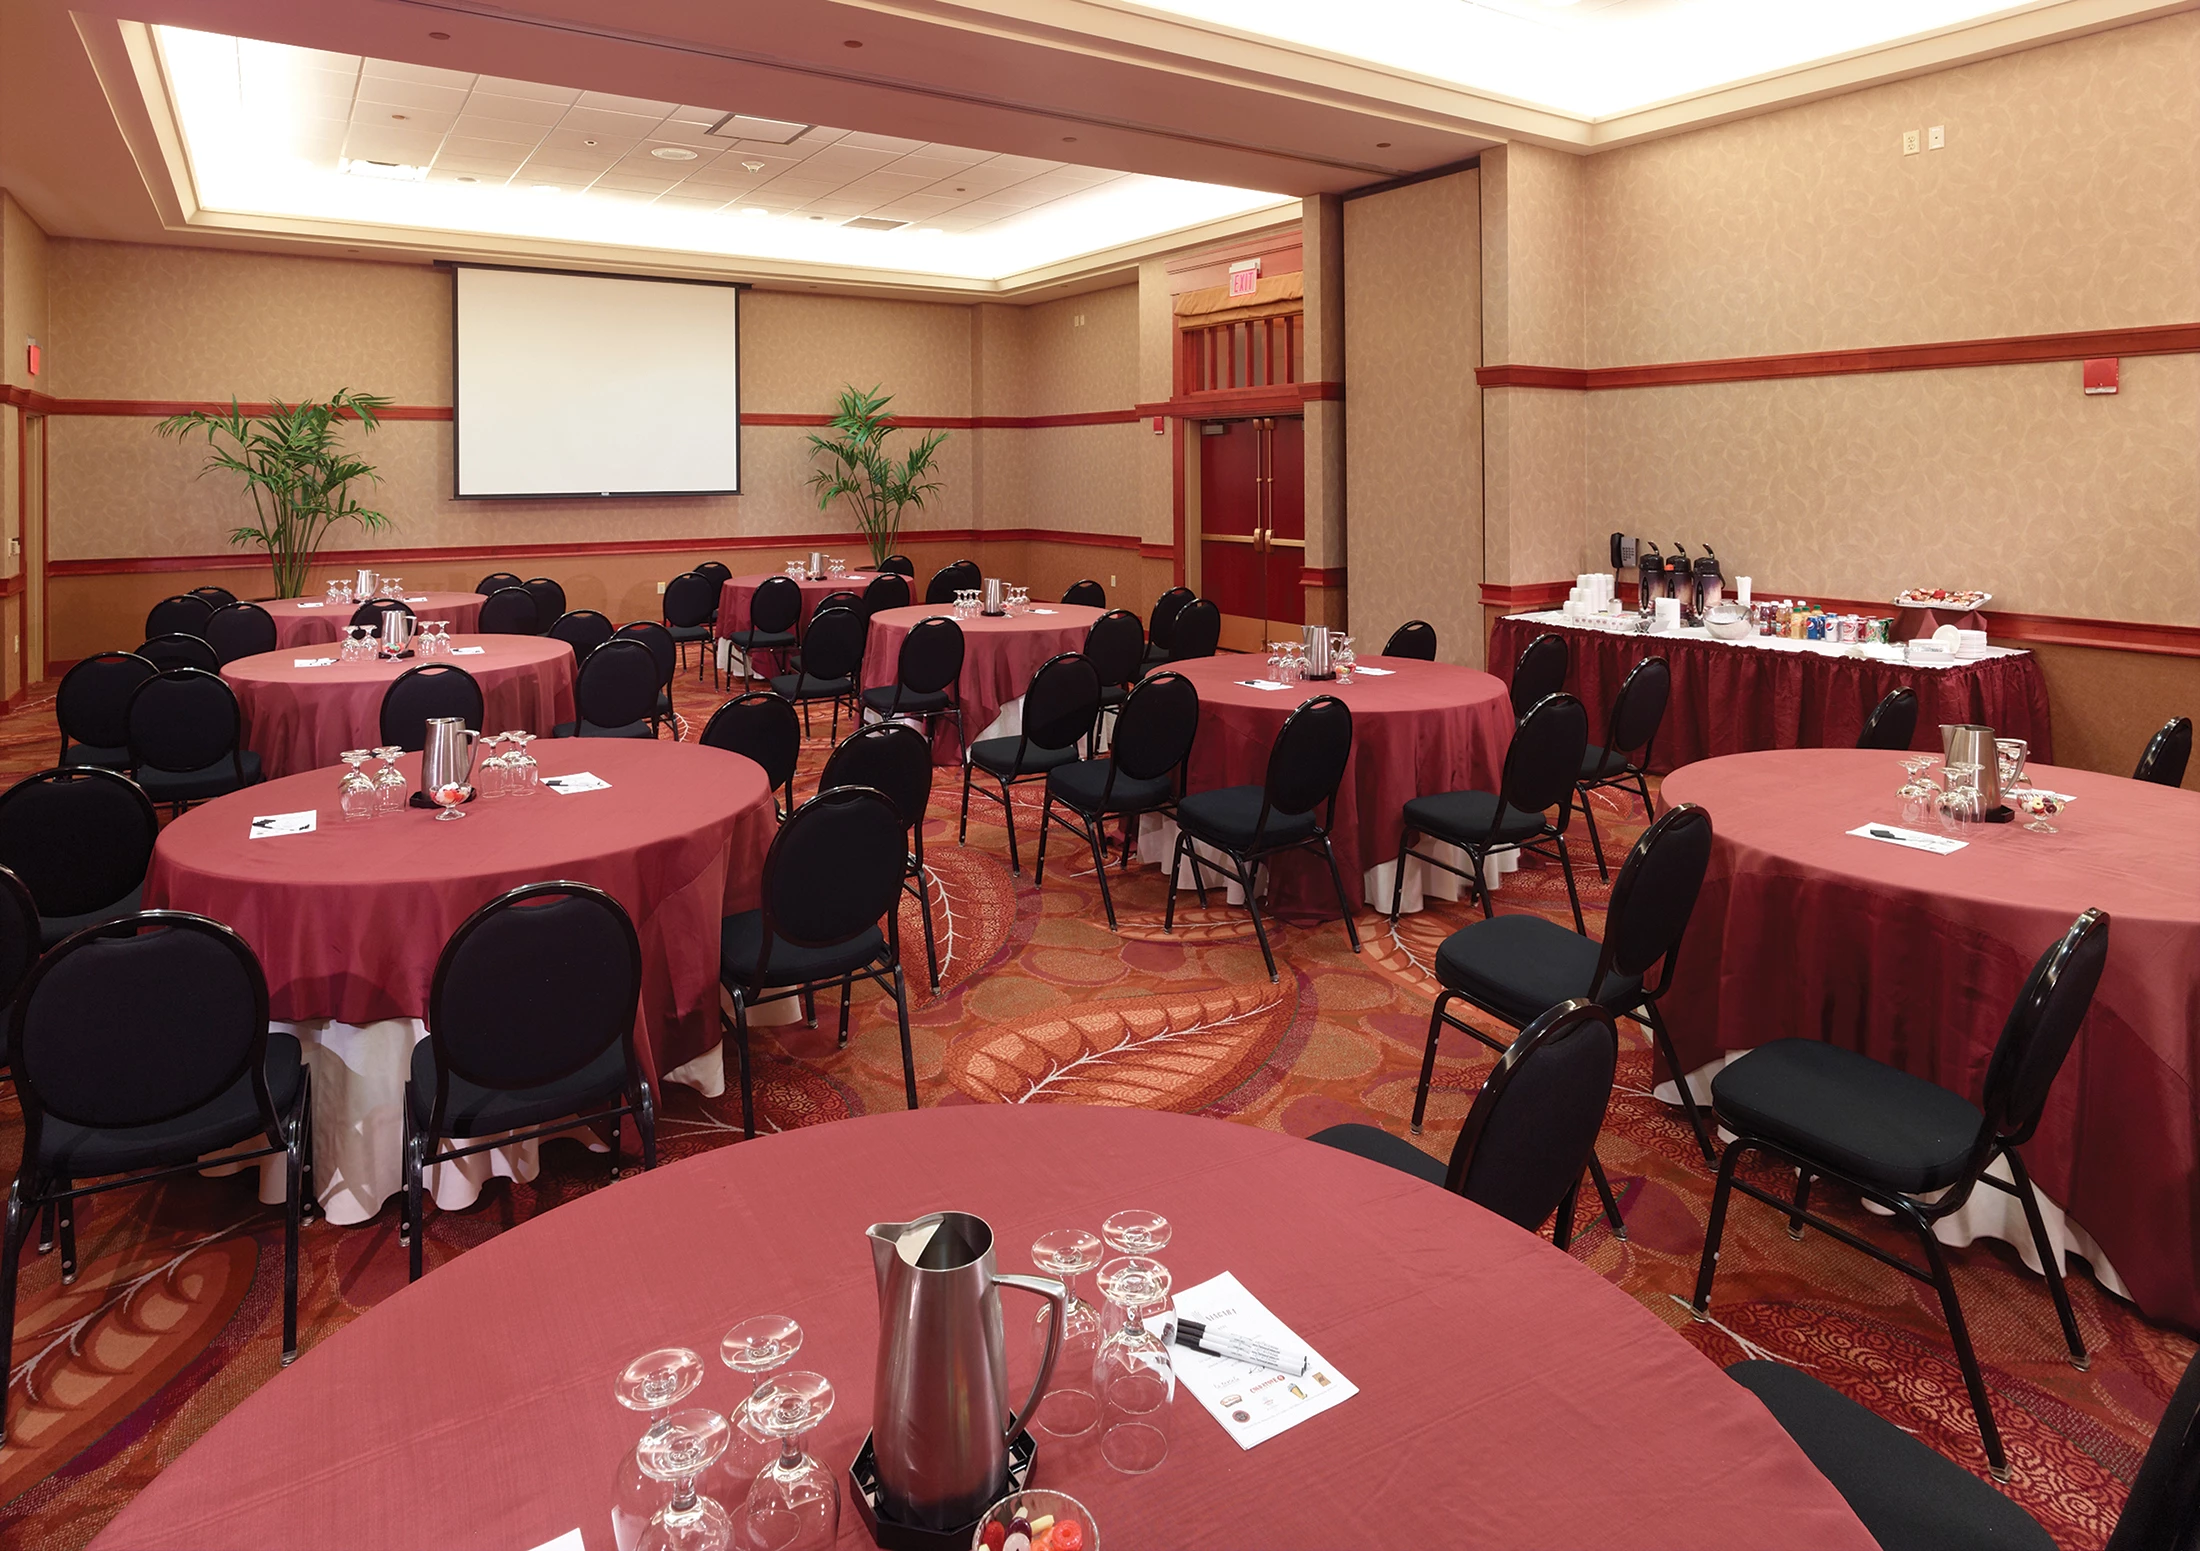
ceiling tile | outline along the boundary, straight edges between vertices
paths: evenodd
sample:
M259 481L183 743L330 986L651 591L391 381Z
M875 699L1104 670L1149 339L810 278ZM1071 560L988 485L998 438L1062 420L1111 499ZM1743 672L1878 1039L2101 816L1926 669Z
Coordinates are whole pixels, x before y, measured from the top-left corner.
M507 178L516 173L520 165L520 159L516 157L507 159L473 156L455 156L447 153L437 155L434 164L435 170L502 178Z
M925 142L882 135L852 132L844 136L839 143L844 146L903 154L913 152L922 148Z
M582 91L576 105L585 108L608 110L645 116L659 121L676 110L679 104L591 91Z
M354 127L365 129L393 128L413 133L431 133L440 138L450 131L455 121L455 115L416 108L389 109L377 104L361 104L356 108L349 121Z
M358 102L386 107L401 111L416 108L457 114L464 107L469 93L463 88L427 83L396 81L368 76L360 80L357 95Z
M549 131L540 142L545 150L570 150L577 154L582 162L612 161L634 150L640 143L632 137L577 131L560 126Z
M959 162L933 154L933 148L928 147L922 152L906 156L890 164L885 170L897 174L921 175L925 181L934 181L961 171L972 163L965 161Z
M631 140L638 140L655 129L660 120L656 117L596 108L575 107L568 110L558 124L558 128L587 133L600 133L624 136Z
M282 49L285 55L294 59L298 65L308 68L349 72L355 75L364 63L363 56L337 53L311 48L286 48L282 45L258 44L253 40L239 40L242 48Z
M470 141L529 147L542 142L547 132L546 127L462 114L453 123L449 131L452 136Z
M661 195L656 202L660 207L706 211L718 209L727 202L722 198L698 198L674 192Z
M469 97L463 111L466 116L478 116L547 127L557 123L565 111L564 105L488 92L477 88Z
M465 89L473 85L476 79L473 73L371 58L362 61L365 78L391 81L420 83Z
M706 126L716 123L727 115L728 109L693 105L682 105L675 108L669 116L674 121L687 124L699 123Z
M486 75L476 77L475 90L511 97L555 103L564 106L572 105L580 94L578 90Z
M698 149L707 147L714 150L726 148L728 142L721 137L711 136L708 132L709 125L669 120L650 131L650 139L668 143L678 144Z
M423 165L432 160L440 145L441 135L408 133L400 127L390 129L372 128L354 125L346 135L344 154L356 159Z
M545 183L571 187L588 185L599 175L600 169L550 163L531 160L516 173L517 180L526 183Z
M595 187L651 193L664 193L677 186L676 179L653 177L615 169L606 173L597 180Z
M534 150L533 145L490 140L454 134L444 138L438 163L450 157L517 166Z

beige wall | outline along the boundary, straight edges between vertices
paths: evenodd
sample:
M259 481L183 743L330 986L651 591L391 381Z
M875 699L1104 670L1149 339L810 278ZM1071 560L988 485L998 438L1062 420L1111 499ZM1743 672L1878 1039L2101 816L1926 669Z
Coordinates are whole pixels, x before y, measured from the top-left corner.
M35 641L44 599L34 590L24 591L17 578L35 578L42 536L38 525L36 489L38 451L34 437L29 444L31 511L24 512L24 419L19 407L0 409L0 574L12 589L0 601L0 697L15 697L38 672L25 670L25 640ZM33 337L50 346L48 293L50 246L47 236L12 197L0 190L0 383L19 388L50 388L50 367L33 380L28 371L27 341Z

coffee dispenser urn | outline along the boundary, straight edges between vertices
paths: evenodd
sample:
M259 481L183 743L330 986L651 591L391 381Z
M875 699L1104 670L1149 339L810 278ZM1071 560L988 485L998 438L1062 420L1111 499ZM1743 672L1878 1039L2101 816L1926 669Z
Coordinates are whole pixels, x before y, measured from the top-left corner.
M1665 560L1664 595L1678 601L1683 611L1687 610L1691 598L1693 566L1683 547L1677 541L1673 551Z
M1662 594L1664 587L1664 563L1655 544L1644 540L1638 547L1638 607L1644 615L1652 613L1655 599Z
M1693 570L1693 586L1690 601L1690 612L1700 620L1705 609L1718 598L1722 589L1723 580L1719 562L1709 546L1705 544L1703 554L1696 559Z

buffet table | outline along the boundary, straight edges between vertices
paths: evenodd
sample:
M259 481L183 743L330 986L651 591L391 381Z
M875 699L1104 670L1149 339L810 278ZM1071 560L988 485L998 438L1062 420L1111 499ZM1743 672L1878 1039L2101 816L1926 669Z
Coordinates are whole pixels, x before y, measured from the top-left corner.
M804 1328L796 1367L821 1372L837 1391L831 1415L803 1446L840 1472L870 1425L878 1311L866 1226L953 1206L992 1223L1001 1271L1026 1272L1035 1236L1137 1203L1169 1217L1175 1237L1160 1256L1182 1288L1229 1270L1358 1388L1358 1395L1245 1452L1180 1387L1169 1412L1169 1455L1151 1475L1120 1476L1099 1459L1095 1437L1041 1441L1033 1481L1079 1498L1109 1548L1634 1548L1871 1550L1872 1539L1760 1403L1630 1297L1571 1257L1463 1199L1346 1153L1244 1125L1140 1110L991 1105L884 1114L760 1137L598 1188L442 1262L266 1382L153 1479L93 1542L107 1551L199 1545L290 1551L539 1546L570 1531L587 1551L610 1551L613 1469L646 1423L612 1401L612 1376L641 1351L676 1343L704 1353L708 1373L686 1405L727 1411L750 1387L718 1362L719 1337L741 1317L784 1313ZM1031 1297L1004 1292L1010 1392L1020 1399L1032 1374ZM853 1504L843 1503L839 1545L869 1546Z
M1872 709L1888 692L1907 684L1921 702L1914 747L1938 752L1941 723L1970 722L1992 726L2000 736L2027 739L2035 759L2050 760L2053 754L2046 684L2036 658L2029 652L1991 647L1983 658L1917 666L1904 662L1901 647L1859 647L1752 636L1737 642L1714 641L1701 627L1644 634L1569 623L1561 611L1506 616L1493 627L1489 645L1490 670L1509 683L1521 650L1537 636L1553 630L1565 638L1571 657L1566 689L1582 700L1591 717L1591 742L1600 741L1614 699L1629 670L1649 655L1664 656L1672 669L1672 697L1651 751L1651 770L1660 774L1713 756L1765 749L1805 747L1853 748Z
M1964 825L1965 849L1943 856L1845 834L1867 822L1903 823L1899 756L1871 750L1773 751L1716 759L1675 772L1662 784L1661 801L1703 805L1717 832L1710 866L1663 1010L1681 1060L1699 1074L1728 1053L1787 1036L1834 1040L1977 1100L2000 1029L2033 962L2089 906L2110 915L2109 957L2091 1011L2054 1086L2037 1136L2023 1147L2053 1233L2093 1260L2102 1281L2156 1319L2200 1325L2200 1109L2200 794L2100 774L2032 765L2035 784L2077 798L2044 835L2017 823ZM1988 1187L1941 1227L1952 1243L1990 1234L2034 1254L2018 1201Z

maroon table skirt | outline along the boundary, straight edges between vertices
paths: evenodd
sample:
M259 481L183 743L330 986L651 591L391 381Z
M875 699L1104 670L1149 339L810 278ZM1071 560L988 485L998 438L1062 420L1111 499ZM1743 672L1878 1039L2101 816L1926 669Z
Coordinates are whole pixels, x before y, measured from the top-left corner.
M1672 669L1672 696L1651 749L1651 770L1661 773L1719 755L1780 748L1853 748L1873 707L1891 690L1907 685L1918 692L1920 709L1914 747L1939 752L1939 724L1966 721L1993 726L2001 736L2025 738L2037 760L2053 758L2047 687L2036 657L2028 653L1935 668L1664 636L1636 636L1507 618L1493 626L1489 648L1490 669L1509 683L1521 650L1546 630L1562 634L1572 654L1565 688L1583 701L1591 718L1591 742L1601 741L1614 698L1629 671L1650 654L1664 656Z
M965 658L956 689L964 737L975 742L998 717L1004 708L1024 695L1036 670L1055 654L1081 650L1091 626L1105 610L1079 605L1039 603L1034 612L991 618L978 615L957 621L965 636ZM952 607L918 605L881 612L871 619L861 682L866 687L889 686L896 682L902 641L914 625L937 614L952 617ZM941 765L960 764L963 755L950 722L934 723L934 758Z
M731 577L722 584L714 629L720 638L730 639L734 633L751 629L751 604L756 588L772 577L767 573ZM860 595L878 573L867 569L849 571L839 578L796 579L803 597L796 632L805 630L810 616L823 599L836 591L853 591ZM760 653L754 669L766 673L785 671L776 652Z
M299 668L293 648L234 660L221 670L241 703L244 746L258 753L270 778L335 765L344 751L380 744L380 703L391 684L404 672L425 662L457 666L479 682L485 705L484 732L522 730L547 736L558 724L574 720L574 661L571 646L554 638L504 635L453 636L454 645L483 648L479 655L331 663L323 667ZM312 654L317 657L338 657L338 647L326 643Z
M1454 665L1367 655L1359 663L1394 672L1382 677L1357 676L1349 685L1303 682L1282 691L1252 690L1239 681L1265 677L1265 662L1254 655L1223 655L1176 665L1200 694L1200 722L1187 776L1187 791L1264 783L1273 742L1293 710L1318 694L1335 694L1353 712L1353 749L1339 791L1332 840L1348 903L1357 911L1364 903L1364 871L1397 856L1404 804L1416 796L1465 789L1495 790L1514 725L1507 690L1493 675ZM1318 853L1303 851L1279 856L1272 865L1267 901L1276 910L1335 918L1337 894Z
M2033 766L2036 783L2077 798L2044 835L2013 824L1970 826L1965 849L1942 857L1845 834L1866 821L1901 822L1899 757L1882 751L1771 751L1713 760L1674 772L1663 784L1663 801L1703 805L1717 832L1711 868L1689 926L1665 1014L1685 1067L1784 1036L1833 1040L1978 1100L1992 1049L2032 962L2089 906L2109 913L2111 947L2091 1012L2053 1089L2040 1130L2023 1152L2038 1185L2091 1233L2148 1315L2200 1326L2200 1082L2200 795L2085 771Z
M259 955L269 985L271 1015L284 1020L332 1019L353 1024L426 1015L434 967L445 942L474 910L513 887L553 879L575 879L610 891L635 920L645 958L640 1027L652 1071L675 1069L717 1044L719 920L758 905L760 872L777 825L764 773L752 760L692 743L607 739L542 739L530 747L545 775L589 771L610 782L610 789L564 796L545 790L524 797L475 800L460 821L442 822L424 809L349 823L340 816L337 773L323 770L265 784L201 805L164 829L155 848L145 894L148 907L192 910L234 927ZM312 834L248 840L251 817L313 808L319 816ZM416 787L420 755L400 761Z
M870 1426L878 1310L865 1227L951 1206L990 1221L1002 1271L1028 1272L1034 1237L1136 1203L1167 1215L1176 1231L1163 1256L1181 1287L1230 1271L1359 1388L1360 1394L1245 1452L1180 1388L1169 1413L1170 1453L1152 1474L1124 1477L1099 1460L1094 1438L1040 1441L1034 1481L1083 1501L1108 1548L1644 1548L1869 1551L1873 1544L1846 1505L1758 1402L1635 1301L1564 1253L1456 1196L1340 1151L1220 1120L1094 1107L969 1106L844 1120L724 1147L587 1194L449 1259L273 1376L140 1492L94 1543L100 1548L211 1546L291 1551L535 1546L577 1527L588 1551L611 1551L610 1483L644 1423L612 1402L611 1377L642 1350L677 1343L706 1353L707 1377L686 1404L728 1411L749 1389L715 1358L722 1332L745 1315L782 1312L804 1327L798 1366L823 1373L836 1388L833 1412L805 1447L842 1472ZM1037 1300L1005 1290L1011 1393L1020 1399L1036 1362L1026 1332ZM869 1546L853 1505L843 1503L839 1544Z
M279 649L338 642L356 610L357 604L331 604L310 595L296 599L264 601L259 604L275 619ZM449 620L452 635L473 633L484 598L477 593L430 593L422 595L408 595L405 601L419 620Z

